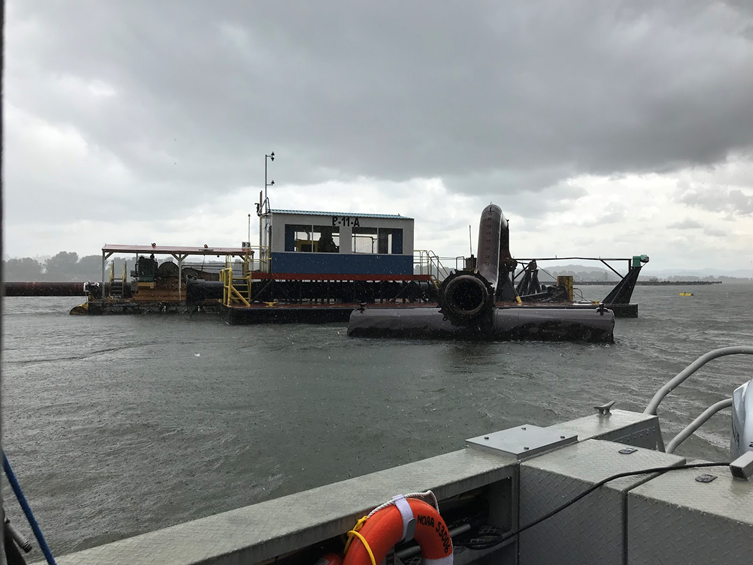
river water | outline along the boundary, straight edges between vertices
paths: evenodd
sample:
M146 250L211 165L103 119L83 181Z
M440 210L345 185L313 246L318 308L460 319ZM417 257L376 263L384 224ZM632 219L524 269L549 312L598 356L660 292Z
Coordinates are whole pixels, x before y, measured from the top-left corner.
M618 408L641 411L658 387L709 348L753 343L753 286L716 285L688 287L636 287L634 302L640 303L640 318L617 320L614 345L521 342L499 343L363 340L347 338L345 324L229 327L214 317L154 316L70 317L67 311L81 299L13 298L4 300L2 389L3 446L55 554L61 554L462 448L466 438L524 423L547 425L590 414L594 405L616 399ZM660 410L665 437L673 435L708 405L730 395L734 388L753 376L751 357L733 356L712 362L665 401ZM727 458L729 413L717 416L682 446L679 452L716 460ZM17 504L4 484L5 507L16 524L24 523ZM608 288L583 287L587 299L604 297ZM677 296L686 289L693 297Z

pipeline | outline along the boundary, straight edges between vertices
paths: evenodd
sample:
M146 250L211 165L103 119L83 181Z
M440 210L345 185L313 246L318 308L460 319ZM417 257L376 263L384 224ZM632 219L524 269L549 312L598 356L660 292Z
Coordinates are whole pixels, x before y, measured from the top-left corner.
M85 286L85 282L52 282L41 281L37 282L3 282L4 295L10 297L25 296L82 296L86 295Z
M465 339L499 341L520 340L551 341L568 341L600 343L613 343L615 319L613 313L608 309L578 306L566 307L539 307L514 306L496 308L491 313L488 327L480 331L473 327L452 324L438 309L425 307L392 309L375 308L354 310L351 314L347 334L352 337L426 339Z
M442 282L438 294L438 302L442 316L456 326L473 326L482 328L491 326L500 273L500 261L509 258L509 234L508 223L500 208L491 203L482 211L479 228L477 271L455 271ZM506 249L501 249L504 242Z
M188 279L186 282L186 300L187 304L197 304L207 300L222 300L224 289L224 283L219 281L207 281L199 279Z

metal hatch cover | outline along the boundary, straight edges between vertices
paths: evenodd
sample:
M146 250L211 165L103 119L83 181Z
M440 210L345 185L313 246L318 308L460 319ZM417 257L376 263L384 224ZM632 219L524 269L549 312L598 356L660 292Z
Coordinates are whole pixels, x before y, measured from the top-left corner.
M511 455L521 460L577 442L577 434L556 429L539 427L534 425L525 424L517 427L471 438L466 440L466 446L477 448L496 453L502 453Z

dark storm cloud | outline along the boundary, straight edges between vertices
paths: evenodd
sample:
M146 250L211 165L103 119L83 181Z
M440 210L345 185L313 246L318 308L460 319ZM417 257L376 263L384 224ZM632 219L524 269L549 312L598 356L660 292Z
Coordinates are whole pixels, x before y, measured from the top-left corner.
M278 182L311 183L364 176L395 182L417 177L444 178L451 190L486 195L541 191L575 175L667 171L690 164L711 164L753 144L753 43L747 38L752 14L743 3L692 1L554 1L441 3L429 2L33 2L12 4L8 19L14 30L8 48L7 102L54 124L74 124L85 140L123 163L136 184L142 182L165 202L188 205L244 184L258 184L264 152L277 151L274 175ZM95 105L82 96L60 95L71 81L113 92ZM28 185L41 191L51 188L40 182Z

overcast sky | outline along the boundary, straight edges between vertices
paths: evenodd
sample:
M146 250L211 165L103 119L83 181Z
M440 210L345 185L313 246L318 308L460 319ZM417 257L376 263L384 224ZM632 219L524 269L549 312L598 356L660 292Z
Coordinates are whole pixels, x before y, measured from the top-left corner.
M370 213L397 213L416 218L416 248L429 248L443 256L468 254L468 224L476 237L479 213L488 202L497 203L511 220L511 250L517 257L558 255L651 256L650 268L753 268L753 3L746 1L552 0L535 2L239 1L34 1L6 3L5 116L6 257L48 255L64 250L93 255L106 243L236 246L247 237L247 218L263 185L265 152L278 155L270 169L272 207Z

